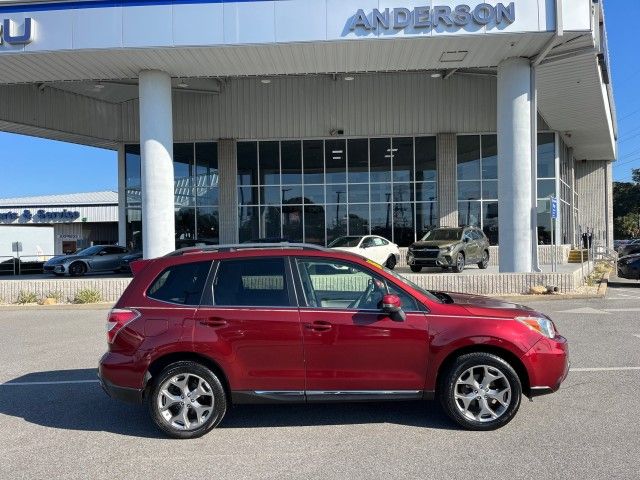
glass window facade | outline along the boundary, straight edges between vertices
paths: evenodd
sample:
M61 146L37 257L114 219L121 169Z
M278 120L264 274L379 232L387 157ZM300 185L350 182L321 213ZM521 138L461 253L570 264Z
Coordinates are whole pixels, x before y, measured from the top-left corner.
M176 228L176 240L201 240L213 243L219 242L218 202L218 167L217 146L216 142L203 142L199 143L174 143L175 218ZM125 169L127 244L129 248L138 250L142 248L141 206L141 169L139 145L125 145Z
M426 230L437 225L436 137L383 137L378 138L320 139L275 141L239 141L237 145L239 238L241 242L258 238L285 238L290 241L314 243L324 245L343 235L374 234L383 236L402 246L407 246Z
M498 195L497 180L498 176L497 167L497 136L493 134L486 135L464 135L458 136L457 143L458 152L457 161L458 215L460 226L467 225L473 225L482 228L492 245L498 245Z

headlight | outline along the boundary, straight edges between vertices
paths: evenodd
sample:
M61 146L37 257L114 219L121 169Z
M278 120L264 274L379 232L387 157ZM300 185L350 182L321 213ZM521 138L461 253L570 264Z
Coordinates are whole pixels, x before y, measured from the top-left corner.
M452 246L448 246L446 247L441 247L441 251L442 250L447 253L448 253L452 251L454 247Z
M554 325L552 321L546 318L542 317L515 317L514 319L519 322L531 329L535 331L548 338L554 338L556 335L556 330Z

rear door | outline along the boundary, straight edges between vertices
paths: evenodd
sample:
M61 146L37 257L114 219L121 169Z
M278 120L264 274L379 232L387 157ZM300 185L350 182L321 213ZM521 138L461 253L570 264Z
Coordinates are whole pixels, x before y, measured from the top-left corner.
M382 398L386 395L396 394L403 398L412 398L421 394L426 374L429 341L425 311L412 297L370 269L352 262L315 257L297 259L296 263L299 274L302 306L300 316L303 328L307 382L307 397L308 401L356 397ZM386 291L400 295L407 315L405 321L394 321L380 309L380 300Z
M240 259L221 260L214 266L211 283L195 316L194 335L194 346L197 351L217 361L226 373L234 395L302 400L304 388L304 364L301 328L288 257L248 257Z

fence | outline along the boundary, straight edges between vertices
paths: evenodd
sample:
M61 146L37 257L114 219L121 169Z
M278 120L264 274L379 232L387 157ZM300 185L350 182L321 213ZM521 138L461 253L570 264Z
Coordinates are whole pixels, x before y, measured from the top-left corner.
M0 256L0 275L18 275L39 274L43 274L43 264L54 256L52 255L36 254L38 255L20 255L19 257L15 256Z

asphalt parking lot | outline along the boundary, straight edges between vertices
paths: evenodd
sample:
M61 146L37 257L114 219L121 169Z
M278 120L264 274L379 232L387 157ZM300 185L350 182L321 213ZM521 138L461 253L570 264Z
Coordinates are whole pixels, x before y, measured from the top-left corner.
M571 344L572 371L558 394L523 402L517 418L501 430L485 433L460 431L447 419L435 403L402 403L296 406L242 406L233 408L218 430L194 441L167 440L156 432L142 407L121 404L106 397L95 380L95 366L105 347L105 309L31 309L7 308L0 310L0 436L2 443L0 478L219 478L365 478L459 478L463 479L530 478L637 478L640 442L640 283L612 283L606 299L538 301L533 306L551 315Z

